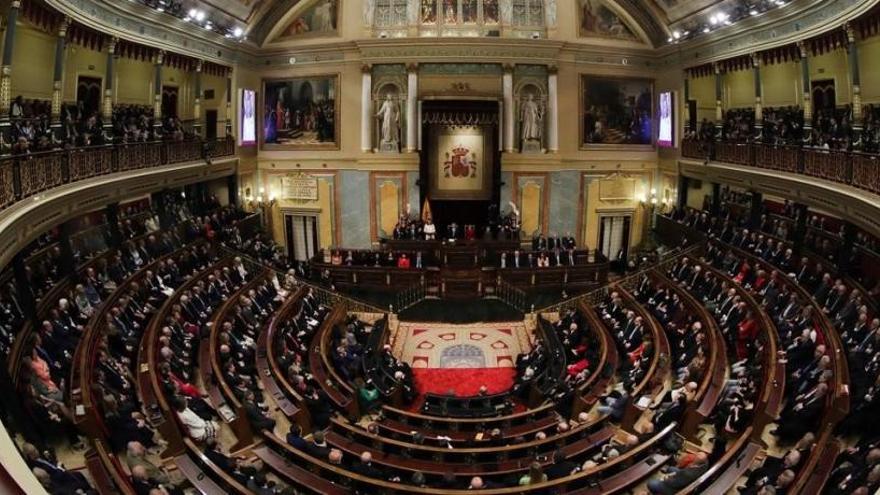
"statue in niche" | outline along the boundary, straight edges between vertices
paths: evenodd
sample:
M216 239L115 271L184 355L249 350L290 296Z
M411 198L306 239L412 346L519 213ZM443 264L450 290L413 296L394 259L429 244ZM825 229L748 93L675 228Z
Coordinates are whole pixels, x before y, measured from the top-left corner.
M372 26L373 24L375 4L375 0L363 0L363 10L364 24L367 26Z
M400 120L400 111L398 103L391 92L387 92L380 108L376 114L376 117L379 121L380 151L398 151Z
M522 151L540 151L542 147L544 112L543 105L535 99L535 95L530 92L525 95L520 105L521 140Z
M546 25L549 27L555 27L557 22L557 9L556 0L547 0L546 5L545 11Z

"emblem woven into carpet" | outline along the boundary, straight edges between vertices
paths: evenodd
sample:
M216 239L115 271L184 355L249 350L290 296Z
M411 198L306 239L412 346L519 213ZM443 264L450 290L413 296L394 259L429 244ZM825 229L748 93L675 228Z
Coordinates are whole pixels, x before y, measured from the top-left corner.
M490 394L504 392L512 386L515 375L516 355L531 350L533 338L533 329L527 329L523 322L456 325L436 323L416 323L400 322L394 341L394 352L402 360L410 364L414 372L415 386L420 396L429 393L463 396L477 395L481 386L486 386Z

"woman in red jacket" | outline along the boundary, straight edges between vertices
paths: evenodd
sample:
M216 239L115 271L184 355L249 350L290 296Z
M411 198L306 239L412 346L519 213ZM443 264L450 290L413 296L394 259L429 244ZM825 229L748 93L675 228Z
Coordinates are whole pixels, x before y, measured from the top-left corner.
M743 321L739 324L736 343L737 358L740 360L745 359L748 355L750 343L757 337L758 330L758 326L753 313L748 311Z

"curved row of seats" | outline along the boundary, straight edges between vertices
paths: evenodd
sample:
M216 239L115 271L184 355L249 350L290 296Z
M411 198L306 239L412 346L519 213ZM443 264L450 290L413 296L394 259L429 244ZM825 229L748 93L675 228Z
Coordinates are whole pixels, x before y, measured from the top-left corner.
M784 268L769 264L754 252L766 257L770 254L741 230L736 229L723 237L720 224L716 221L708 221L702 229L731 243L723 247L738 260L743 260L736 266L737 276L750 277L760 276L777 281L797 300L810 308L804 318L809 318L818 341L826 346L831 378L828 382L829 390L821 416L817 418L816 443L819 447L811 450L807 459L793 484L793 489L798 492L821 489L828 477L840 448L840 443L834 439L833 433L837 423L849 412L849 368L846 362L846 351L836 330L821 305L801 284L801 280L784 274L789 273L809 273L811 266L793 262L786 262ZM695 214L683 222L695 225L699 215ZM716 257L729 255L716 248Z
M153 299L141 287L156 266L185 255L192 245L168 253L124 277L90 317L71 371L71 407L82 410L76 423L92 442L89 465L96 484L131 492L131 475L115 456L122 446L112 443L104 422L107 412L95 393L108 385L103 368L116 369L118 358L106 360L107 350L124 349L130 341L114 342L108 337L114 314L133 313L144 327L135 358L138 390L147 418L165 442L163 453L198 490L252 493L251 482L216 461L213 441L195 433L175 399L191 386L191 401L202 401L225 449L260 461L276 479L299 489L324 493L458 493L474 475L493 487L487 493L533 493L560 489L575 493L608 493L632 487L673 458L665 443L674 429L693 439L701 423L717 422L718 404L725 400L724 377L737 339L724 330L725 319L705 306L717 300L677 274L676 259L566 305L577 307L578 322L588 329L592 363L576 383L576 401L560 411L552 399L527 410L491 418L446 418L411 412L385 404L369 426L352 420L361 420L356 386L345 380L330 361L335 327L346 319L350 306L333 295L323 295L326 306L318 302L314 287L281 285L279 273L247 261L235 261L235 253L206 243L200 248L211 251L187 279L168 286L162 301ZM738 482L762 450L757 440L785 403L785 362L776 355L780 337L752 280L739 277L743 265L772 274L775 267L750 253L710 241L704 261L689 261L718 286L732 288L759 322L760 358L753 371L760 379L748 400L755 403L753 418L724 434L728 442L707 471L680 493L722 493ZM682 372L684 356L668 341L665 323L688 327L699 321L705 338L705 362L692 398L681 415L653 432L642 432L638 446L625 446L625 431L631 431L643 414L635 399L648 395L655 404L674 370ZM276 433L270 411L277 409L303 432L318 432L327 449L341 452L343 460L293 446ZM799 466L795 494L821 486L829 475L827 451L840 445L821 442ZM581 416L599 403L614 380L616 364L625 364L621 377L631 397L620 417L621 429L609 422L610 414ZM809 294L795 282L779 276L775 280L817 311L817 333L831 350L843 347L832 323ZM580 471L532 485L513 487L536 460L546 468L553 467L558 450L571 463L583 465ZM190 305L195 294L208 291L210 278L229 272L243 274L223 296L202 307ZM841 399L847 393L830 393L817 439L832 438ZM571 353L566 332L542 320L543 341L557 340L562 352ZM680 311L665 315L649 294L662 291L681 305ZM849 377L844 354L829 364L835 385ZM643 321L637 346L629 340L627 310ZM605 457L606 449L615 442L627 448L619 457ZM251 352L239 355L231 343L245 340ZM501 433L476 442L476 434L498 428ZM355 459L370 452L373 472ZM241 314L255 306L260 310L253 320ZM384 341L387 327L378 325L377 342ZM176 324L185 337L176 342ZM250 408L263 401L268 410ZM145 441L154 429L144 428ZM603 301L590 308L589 299Z

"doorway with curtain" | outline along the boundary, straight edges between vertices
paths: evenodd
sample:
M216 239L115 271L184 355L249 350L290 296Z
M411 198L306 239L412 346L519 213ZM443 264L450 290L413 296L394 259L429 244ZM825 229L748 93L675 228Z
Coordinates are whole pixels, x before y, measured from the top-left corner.
M632 215L609 215L600 217L599 244L599 251L610 261L614 269L621 272L625 271L630 241L630 233L631 229Z
M319 248L318 233L318 219L317 214L305 213L284 213L284 232L288 255L289 259L299 262L307 261L314 257L317 253Z

